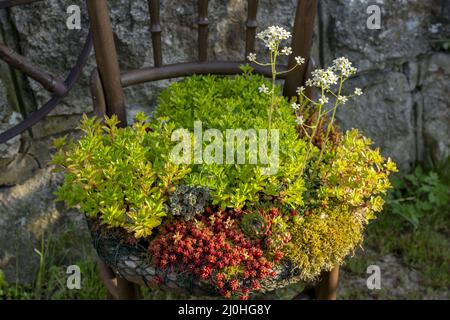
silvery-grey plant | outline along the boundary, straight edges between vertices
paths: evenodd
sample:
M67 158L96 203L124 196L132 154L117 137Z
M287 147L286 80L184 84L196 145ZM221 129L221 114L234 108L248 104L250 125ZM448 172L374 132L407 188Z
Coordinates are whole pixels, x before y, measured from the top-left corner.
M209 192L208 188L201 187L197 186L190 186L182 185L177 187L176 187L175 191L169 194L169 199L168 204L165 205L166 211L170 213L175 216L182 216L185 220L189 220L198 214L202 214L207 206L211 203L212 199Z

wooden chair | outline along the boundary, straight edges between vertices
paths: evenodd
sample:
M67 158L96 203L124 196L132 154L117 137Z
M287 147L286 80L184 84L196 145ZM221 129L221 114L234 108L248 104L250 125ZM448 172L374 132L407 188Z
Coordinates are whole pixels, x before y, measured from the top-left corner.
M127 126L124 92L122 88L153 81L188 76L195 74L209 74L232 75L241 73L240 66L246 62L245 58L250 52L254 52L257 23L256 18L258 6L258 0L248 0L248 9L246 27L246 35L245 54L242 61L208 61L208 49L207 45L208 33L208 0L198 0L198 61L165 65L163 63L161 39L160 12L159 0L148 0L153 50L154 66L121 72L119 66L107 4L107 0L87 0L87 4L97 65L91 77L91 90L95 113L100 116L116 114L121 122L121 126ZM299 0L296 9L292 41L293 54L289 58L287 69L295 64L294 56L301 56L305 58L307 63L295 71L284 76L284 95L288 97L296 95L296 87L303 85L308 74L313 68L313 61L310 57L315 16L317 11L317 0ZM101 276L112 298L121 299L131 299L139 297L136 285L115 274L106 264L99 259L98 263ZM320 281L300 294L295 298L335 299L338 280L339 266L330 271L322 274ZM255 72L268 76L272 75L270 70L253 65Z

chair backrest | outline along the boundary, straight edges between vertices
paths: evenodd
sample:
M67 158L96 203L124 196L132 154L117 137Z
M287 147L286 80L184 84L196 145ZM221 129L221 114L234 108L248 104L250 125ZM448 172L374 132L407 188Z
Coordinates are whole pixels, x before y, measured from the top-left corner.
M259 0L247 0L248 4L246 28L246 38L245 55L241 61L208 61L208 0L198 0L198 61L163 65L163 51L161 43L160 0L148 0L153 51L154 66L122 72L120 70L107 3L107 0L87 0L87 4L97 64L97 68L91 76L91 88L95 110L98 115L106 114L108 115L117 114L122 126L126 126L126 115L123 88L133 85L151 81L187 76L195 74L218 74L229 75L241 73L240 67L245 61L248 54L254 52L257 23L256 19ZM295 63L294 56L301 56L307 60L305 64L296 70L284 76L285 80L283 95L288 96L294 96L297 87L304 84L307 73L313 68L310 56L315 18L317 11L317 0L298 0L295 16L291 45L293 53L290 57L286 68L291 68ZM253 64L255 72L271 77L271 71Z

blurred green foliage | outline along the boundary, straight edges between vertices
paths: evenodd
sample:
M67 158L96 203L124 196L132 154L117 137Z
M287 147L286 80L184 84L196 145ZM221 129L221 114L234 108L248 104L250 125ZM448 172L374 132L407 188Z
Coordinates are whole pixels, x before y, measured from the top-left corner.
M416 229L420 226L426 216L437 216L443 213L450 203L450 191L449 186L436 171L426 171L419 165L412 173L401 176L392 177L391 182L394 187L387 202L388 211L403 218L407 221Z

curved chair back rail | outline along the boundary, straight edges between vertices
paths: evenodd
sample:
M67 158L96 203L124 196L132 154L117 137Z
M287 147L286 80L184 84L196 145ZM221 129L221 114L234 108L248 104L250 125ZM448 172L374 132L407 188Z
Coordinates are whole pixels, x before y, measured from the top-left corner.
M94 70L91 79L91 91L93 96L94 108L97 115L105 114L109 115L116 114L121 122L122 127L127 125L123 88L134 85L157 80L168 79L196 74L219 74L230 75L242 73L239 66L248 62L245 57L255 49L255 37L258 24L256 19L258 8L259 0L247 0L247 12L245 50L245 55L241 61L208 61L208 0L197 0L198 15L197 20L198 30L197 43L198 61L164 65L163 60L163 50L161 40L160 0L147 0L150 18L150 28L153 51L154 66L129 71L121 72L119 65L108 8L107 0L87 0L88 10L93 38L98 70ZM295 63L294 56L303 56L307 62L295 71L280 77L285 80L283 94L288 97L295 95L297 87L304 84L307 74L313 69L313 62L310 56L315 18L317 11L318 0L299 0L295 12L294 24L291 45L293 52L285 69L293 67ZM271 77L271 70L252 64L255 72Z
M13 50L3 43L0 43L0 59L6 62L9 66L18 70L34 80L41 84L44 89L49 92L52 96L41 108L31 114L25 119L18 124L1 133L0 136L0 144L5 142L25 131L44 118L50 111L54 109L65 95L71 90L78 79L82 70L86 63L92 48L92 42L91 35L89 34L75 64L64 81L53 75L49 72L33 64L24 57ZM0 9L6 9L15 6L43 1L41 0L0 0Z

